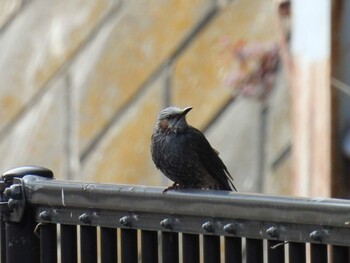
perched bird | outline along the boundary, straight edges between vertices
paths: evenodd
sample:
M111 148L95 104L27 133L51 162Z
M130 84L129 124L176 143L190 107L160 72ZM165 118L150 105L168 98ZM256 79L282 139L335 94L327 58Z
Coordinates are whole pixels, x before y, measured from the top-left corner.
M187 124L186 119L186 115L193 107L189 107L182 109L175 107L170 107L160 111L151 140L151 150L152 158L157 168L161 170L174 184L165 189L164 192L170 189L195 188L223 190L237 190L233 184L233 180L225 165L218 155L218 152L212 148L205 136L197 129Z

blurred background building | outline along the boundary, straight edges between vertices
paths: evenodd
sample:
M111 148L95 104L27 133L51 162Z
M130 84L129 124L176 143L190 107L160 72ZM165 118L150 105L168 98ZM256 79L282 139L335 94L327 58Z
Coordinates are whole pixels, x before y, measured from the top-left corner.
M174 0L132 1L114 0L3 0L0 4L0 106L0 171L27 164L49 167L59 179L164 186L170 184L155 168L150 155L150 138L156 117L160 109L170 105L195 107L188 116L188 122L203 131L233 174L237 188L241 191L275 194L320 195L347 196L347 159L342 138L349 126L349 86L350 81L349 50L349 3L345 1L312 0L308 5L301 1L241 0L230 1L198 0L182 1ZM310 50L320 51L309 56Z

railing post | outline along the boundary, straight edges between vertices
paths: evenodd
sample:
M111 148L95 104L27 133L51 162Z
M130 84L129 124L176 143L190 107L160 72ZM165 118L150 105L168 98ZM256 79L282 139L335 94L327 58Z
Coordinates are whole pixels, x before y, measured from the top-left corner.
M22 182L21 178L26 175L36 175L50 178L54 177L51 171L45 168L29 166L30 167L19 167L5 172L1 178L0 185L0 204L1 224L4 228L1 232L1 259L9 263L23 262L32 263L40 262L40 240L37 235L36 237L35 228L37 224L35 220L35 210L30 206L25 204L25 195L23 191Z
M5 249L7 263L15 263L20 262L35 263L40 262L40 242L39 237L35 236L34 231L36 224L34 218L34 214L32 210L26 210L20 223L14 222L5 222L5 241L6 251Z

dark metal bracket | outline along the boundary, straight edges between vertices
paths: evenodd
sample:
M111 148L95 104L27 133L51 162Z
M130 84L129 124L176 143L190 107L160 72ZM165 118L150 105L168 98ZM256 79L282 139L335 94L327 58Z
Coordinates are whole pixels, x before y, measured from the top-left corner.
M21 178L13 178L13 184L7 187L5 182L3 181L0 182L1 186L5 185L5 189L1 192L1 196L0 211L5 222L11 221L12 222L20 222L22 218L24 212L25 206L25 196L23 192L22 182Z
M42 167L34 166L24 166L9 170L3 174L0 180L0 214L3 221L8 222L20 222L23 216L26 204L26 196L23 190L24 189L23 184L22 178L27 175L35 175L44 177L49 178L53 178L53 174L51 170Z

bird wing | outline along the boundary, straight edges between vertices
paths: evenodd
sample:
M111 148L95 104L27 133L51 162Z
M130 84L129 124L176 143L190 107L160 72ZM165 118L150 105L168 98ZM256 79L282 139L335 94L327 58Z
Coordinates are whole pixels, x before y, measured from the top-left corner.
M210 144L203 134L197 129L192 126L189 130L190 137L189 143L191 148L195 150L196 153L199 158L201 163L211 176L213 176L219 183L221 185L228 190L232 190L233 189L237 191L233 183L233 179L227 168L223 162L218 155L219 154L216 150L212 148Z

